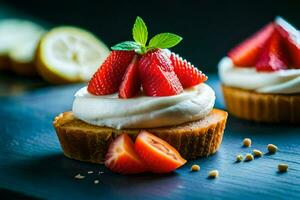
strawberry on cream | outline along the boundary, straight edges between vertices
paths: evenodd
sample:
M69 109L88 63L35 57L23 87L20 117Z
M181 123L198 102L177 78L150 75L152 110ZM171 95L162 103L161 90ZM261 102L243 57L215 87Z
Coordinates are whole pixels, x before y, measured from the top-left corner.
M300 93L300 69L293 69L281 70L273 72L259 72L253 67L238 67L233 64L232 60L228 57L224 57L219 63L218 68L221 82L228 86L230 86L242 89L251 90L255 90L256 92L263 93L286 94L293 94Z
M215 99L215 94L211 87L203 83L187 89L177 95L161 97L153 97L141 95L133 98L125 99L118 98L118 94L105 95L99 96L93 95L88 92L86 87L79 90L75 95L75 99L73 105L73 112L76 117L90 124L101 126L112 127L117 129L128 128L151 128L167 126L178 125L186 122L195 121L203 118L210 113L214 105Z

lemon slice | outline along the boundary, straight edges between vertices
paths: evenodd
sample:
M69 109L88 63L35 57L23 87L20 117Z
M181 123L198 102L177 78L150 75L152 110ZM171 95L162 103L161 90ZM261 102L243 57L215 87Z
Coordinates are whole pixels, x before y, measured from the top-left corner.
M0 21L0 69L8 69L9 67L9 54L13 51L19 46L25 42L26 42L36 35L36 34L41 32L44 29L38 25L32 22L24 20L18 19L6 19Z
M109 54L109 50L105 44L88 31L79 28L63 26L65 27L58 27L51 30L43 36L38 46L36 57L36 63L39 74L46 80L51 83L59 84L63 83L67 83L88 81L92 76L99 66Z

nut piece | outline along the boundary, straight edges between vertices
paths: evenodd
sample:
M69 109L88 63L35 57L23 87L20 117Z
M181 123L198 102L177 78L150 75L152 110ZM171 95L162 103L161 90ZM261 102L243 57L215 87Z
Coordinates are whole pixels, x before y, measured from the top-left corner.
M241 162L243 160L243 156L240 154L236 156L236 162Z
M278 171L282 173L287 171L288 167L288 165L283 163L279 163L281 164L278 164Z
M217 178L219 174L218 170L213 170L209 172L208 177L208 178L212 179Z
M277 146L276 146L272 144L268 144L267 147L269 153L271 154L275 154L278 149Z
M80 174L78 174L74 176L74 178L79 179L84 179L86 177Z
M253 155L256 157L260 157L264 154L259 150L255 149L253 151Z
M191 171L196 172L194 171L199 171L200 170L200 166L198 165L192 165L191 170Z
M249 138L245 138L243 141L243 146L246 147L250 147L251 145L251 139Z
M247 155L246 153L245 160L246 161L252 161L254 158L252 154L248 153Z
M95 179L97 180L94 180L94 184L99 184L99 180Z

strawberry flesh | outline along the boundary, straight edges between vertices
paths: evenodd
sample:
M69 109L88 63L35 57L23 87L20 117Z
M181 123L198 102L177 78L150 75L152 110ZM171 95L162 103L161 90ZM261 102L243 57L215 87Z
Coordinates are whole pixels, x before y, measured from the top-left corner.
M91 94L98 95L104 95L111 94L117 92L121 83L122 79L123 76L128 66L131 62L136 52L132 51L112 51L101 66L99 68L90 81L87 89Z
M236 66L243 67L253 67L256 62L264 46L274 31L275 27L274 23L269 23L260 30L240 44L231 50L228 54L228 55L233 61L233 62Z
M142 56L139 62L139 72L142 83L143 90L147 96L169 96L178 94L182 92L183 88L179 80L174 71L171 60L166 53L162 50L158 49L158 50L151 51Z
M298 30L282 18L281 17L277 17L275 20L276 28L282 37L284 41L284 44L289 53L291 62L291 64L293 67L300 68L300 34Z
M171 53L170 58L171 61L174 68L174 72L175 72L179 80L183 87L184 88L186 88L194 86L204 82L207 80L207 76L200 71L196 68L189 62L188 62L184 59L183 59L178 55L174 53Z
M269 72L283 69L287 69L288 65L287 59L284 57L283 40L281 36L278 31L274 31L271 37L267 42L264 48L263 49L261 54L258 59L256 64L255 64L257 72L258 71L269 71Z
M107 153L105 157L105 163L104 161L105 166L111 170L111 171L122 174L132 174L141 173L147 171L147 168L145 164L138 155L135 151L134 146L134 144L131 139L127 134L123 133L114 140L110 145Z
M138 57L136 54L134 58L132 61L129 65L123 77L122 82L119 89L119 97L122 98L130 98L135 96L140 91L141 85L141 81L139 77L138 70Z

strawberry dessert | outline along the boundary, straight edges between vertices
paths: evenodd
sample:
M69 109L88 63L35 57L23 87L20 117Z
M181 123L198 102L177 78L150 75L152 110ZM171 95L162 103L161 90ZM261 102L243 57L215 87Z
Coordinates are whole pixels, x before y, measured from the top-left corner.
M176 45L183 39L179 36L171 33L161 33L154 36L148 42L148 33L146 25L141 18L137 17L133 29L133 41L126 41L113 46L110 54L95 73L86 87L81 88L75 95L72 111L62 113L55 118L54 125L65 155L78 160L100 163L104 163L111 170L120 173L127 174L144 172L163 173L172 171L184 164L189 159L209 155L217 151L221 143L227 117L227 112L213 108L215 100L215 94L211 87L204 83L208 78L192 64L168 49Z
M275 122L296 123L300 123L300 109L299 105L300 101L300 34L298 30L281 17L276 17L274 21L266 25L256 33L229 51L228 56L223 58L220 62L218 67L227 108L229 112L238 117L261 122Z

